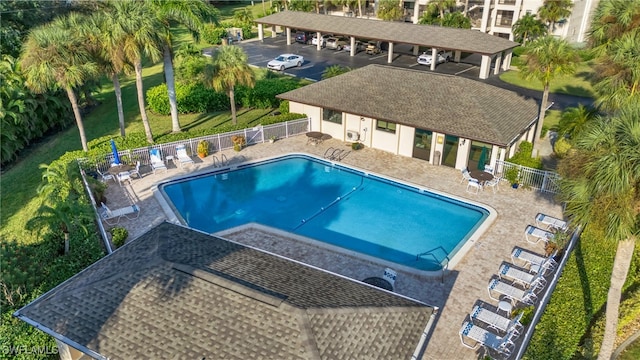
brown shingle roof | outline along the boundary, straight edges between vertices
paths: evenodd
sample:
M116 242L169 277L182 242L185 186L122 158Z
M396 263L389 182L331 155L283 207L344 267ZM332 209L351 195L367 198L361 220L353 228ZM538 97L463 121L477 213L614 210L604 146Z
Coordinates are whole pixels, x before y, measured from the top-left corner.
M538 115L538 106L535 100L522 97L516 93L476 81L460 77L380 65L371 65L278 95L281 99L393 122L419 128L485 142L501 146L507 146L531 124Z
M254 20L256 23L289 27L300 30L317 31L355 37L361 39L368 39L415 45L468 52L489 55L495 54L516 47L518 43L474 30L452 28L429 25L422 25L400 22L394 22L319 14L293 11L284 11Z
M76 347L113 359L268 359L354 359L358 358L407 359L411 357L434 309L423 303L385 292L327 272L169 223L164 223L103 259L13 314Z

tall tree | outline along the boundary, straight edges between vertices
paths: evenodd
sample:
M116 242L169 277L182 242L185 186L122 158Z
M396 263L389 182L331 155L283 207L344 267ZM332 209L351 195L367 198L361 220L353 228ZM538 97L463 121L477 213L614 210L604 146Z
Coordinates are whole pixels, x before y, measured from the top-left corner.
M235 87L238 85L243 85L251 87L255 86L255 75L252 69L249 67L247 54L239 46L221 46L213 55L211 63L205 68L204 77L205 84L213 88L217 91L224 91L229 95L232 114L233 125L237 124L235 100Z
M525 48L522 56L523 60L523 65L520 70L520 74L524 79L541 81L543 85L543 95L540 107L539 115L536 127L532 157L536 157L539 149L541 133L548 101L549 90L551 81L558 75L571 74L575 72L576 64L579 60L577 53L566 40L561 40L551 36L546 36L537 39L529 43Z
M627 277L640 227L640 150L640 102L635 102L626 106L610 117L600 117L589 126L587 130L580 133L574 144L576 151L560 162L559 170L562 176L560 197L565 204L565 211L575 224L593 226L604 231L605 241L618 242L607 300L605 333L598 358L610 360L616 336L622 287Z
M403 8L399 5L397 0L380 0L378 4L377 11L377 17L383 20L390 21L394 21L402 19L404 15Z
M576 107L571 107L566 109L562 112L558 127L558 136L567 137L574 139L586 128L588 124L594 120L598 114L598 109L580 104Z
M542 6L538 10L538 17L544 22L548 25L548 31L551 32L555 31L555 26L557 22L563 19L568 18L571 14L571 10L573 6L572 0L545 0Z
M467 29L471 29L471 20L460 12L452 12L445 14L441 21L441 26L445 27L456 28Z
M600 2L594 13L589 34L589 44L596 55L596 80L594 86L597 95L596 103L608 111L613 111L640 96L640 35L640 0L609 0Z
M532 14L527 14L515 22L512 28L513 33L515 37L515 41L521 42L524 47L528 41L539 37L547 34L547 29L544 23L536 18L536 16Z
M78 36L76 29L81 28L84 17L76 14L72 14L57 19L51 23L34 29L29 35L24 45L20 63L26 78L26 84L33 92L40 93L59 88L64 89L72 106L73 111L78 129L83 150L88 151L87 140L75 90L88 80L98 76L98 68L86 46L85 40Z
M159 31L165 76L169 99L172 122L172 131L177 133L181 131L178 115L173 60L172 39L171 26L176 23L186 26L197 43L206 21L212 21L217 24L218 11L201 0L192 1L172 0L151 0L148 4L162 26Z
M441 21L444 19L445 15L445 11L449 11L454 8L455 8L456 4L456 0L431 0L427 3L427 7L430 9L437 9Z

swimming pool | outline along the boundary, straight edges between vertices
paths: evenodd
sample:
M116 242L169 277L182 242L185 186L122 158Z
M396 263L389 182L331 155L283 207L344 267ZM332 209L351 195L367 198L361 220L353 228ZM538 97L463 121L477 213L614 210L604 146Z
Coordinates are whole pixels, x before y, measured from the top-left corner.
M190 176L160 184L159 188L169 205L184 224L207 233L214 233L249 223L257 223L323 242L358 253L415 269L430 271L438 270L453 257L489 216L489 211L481 206L458 200L417 187L306 155L294 154L242 165L236 168Z

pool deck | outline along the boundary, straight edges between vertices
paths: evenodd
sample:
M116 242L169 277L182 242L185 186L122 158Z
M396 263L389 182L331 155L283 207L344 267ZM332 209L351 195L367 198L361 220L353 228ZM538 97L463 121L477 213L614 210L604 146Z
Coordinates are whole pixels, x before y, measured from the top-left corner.
M439 311L434 327L428 337L428 342L423 359L477 359L480 352L462 346L458 333L463 322L473 306L480 300L495 306L497 302L488 297L487 286L490 280L497 272L503 260L511 262L510 254L513 248L519 246L540 254L544 253L542 242L538 244L530 244L524 240L524 230L528 224L535 224L535 215L540 212L557 217L562 217L561 206L553 200L553 196L529 190L511 189L506 182L499 185L499 191L495 194L490 190L474 194L466 193L466 184L462 183L460 171L446 166L433 166L422 160L398 156L378 150L367 148L352 152L340 162L348 165L484 204L496 209L497 219L475 243L453 269L446 272L444 276L420 276L399 271L395 285L396 292L438 307ZM248 229L228 231L223 237L314 265L359 280L371 277L381 277L385 268L381 265L297 243L275 232L256 227ZM115 208L129 204L123 189L131 194L141 209L140 216L134 220L122 219L119 224L129 230L129 242L168 218L154 195L154 185L165 180L213 169L213 158L210 154L204 161L194 157L195 164L181 167L170 164L167 172L159 171L154 175L148 167L141 167L142 179L136 179L124 188L110 182L106 195L110 207ZM223 153L232 163L255 160L290 153L305 153L322 157L329 147L351 150L349 144L336 140L327 140L317 145L309 144L303 135L279 140L272 144L268 142L244 148L240 153L232 150L214 154L219 159Z

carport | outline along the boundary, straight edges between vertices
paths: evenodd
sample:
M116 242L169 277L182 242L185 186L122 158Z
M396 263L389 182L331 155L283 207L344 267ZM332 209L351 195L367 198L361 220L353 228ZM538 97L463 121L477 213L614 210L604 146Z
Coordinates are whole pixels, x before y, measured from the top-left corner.
M273 27L272 36L276 37L275 26L286 28L287 45L292 45L291 29L313 31L317 32L318 38L323 33L329 33L338 34L350 37L351 45L351 56L355 56L355 42L356 38L387 42L389 46L387 63L391 63L393 59L393 44L406 44L413 45L413 54L418 56L419 46L432 48L432 57L435 58L438 50L448 50L454 52L454 61L460 62L462 52L482 55L479 78L485 79L490 76L491 63L495 58L494 74L498 74L501 68L507 71L510 67L512 51L519 44L512 41L473 30L451 28L436 26L346 17L291 11L283 11L256 20L260 40L264 40L264 25L269 25ZM431 65L431 71L435 70L435 61ZM321 49L318 41L317 50Z

